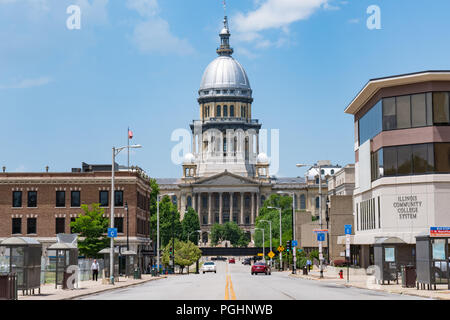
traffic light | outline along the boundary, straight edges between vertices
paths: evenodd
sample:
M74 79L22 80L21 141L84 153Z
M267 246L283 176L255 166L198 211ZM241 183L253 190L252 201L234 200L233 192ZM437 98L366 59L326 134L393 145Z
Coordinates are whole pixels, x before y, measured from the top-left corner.
M291 240L288 240L286 244L286 251L288 254L291 250Z
M169 247L169 255L172 256L173 254L173 247L171 247L173 246Z

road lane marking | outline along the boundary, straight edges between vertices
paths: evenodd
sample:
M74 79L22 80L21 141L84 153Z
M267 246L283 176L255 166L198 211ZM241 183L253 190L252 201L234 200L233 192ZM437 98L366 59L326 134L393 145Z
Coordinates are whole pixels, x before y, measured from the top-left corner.
M232 300L236 300L236 296L234 291L233 286L231 279L231 275L230 277L230 286L231 298Z
M229 300L229 276L227 273L226 278L225 294L225 300Z

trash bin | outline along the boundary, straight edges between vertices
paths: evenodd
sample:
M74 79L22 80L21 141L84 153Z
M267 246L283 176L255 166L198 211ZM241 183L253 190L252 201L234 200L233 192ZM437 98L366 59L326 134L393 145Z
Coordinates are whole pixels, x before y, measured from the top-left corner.
M407 288L411 288L416 287L416 270L414 266L412 265L404 265L401 267L402 273L402 287Z
M303 275L308 275L308 269L305 265L305 267L303 267Z
M134 271L134 279L141 279L141 274L139 268L136 268Z
M8 274L0 275L0 300L17 300L17 283L18 279L16 274L12 273L14 274Z

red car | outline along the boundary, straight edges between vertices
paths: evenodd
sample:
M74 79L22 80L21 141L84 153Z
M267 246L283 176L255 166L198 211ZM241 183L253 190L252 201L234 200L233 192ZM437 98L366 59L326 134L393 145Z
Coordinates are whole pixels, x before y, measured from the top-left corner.
M230 258L228 262L231 264L235 264L235 259L234 258Z
M254 275L258 273L263 273L267 275L271 275L271 267L263 262L256 262L251 268L251 274Z

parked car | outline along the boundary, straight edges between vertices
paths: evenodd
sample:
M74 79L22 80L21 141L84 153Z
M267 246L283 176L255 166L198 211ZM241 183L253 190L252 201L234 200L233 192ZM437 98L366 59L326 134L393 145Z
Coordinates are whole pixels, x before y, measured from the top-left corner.
M235 259L233 258L231 258L227 261L231 264L235 264Z
M216 264L213 262L205 262L202 267L201 269L204 275L207 272L212 272L216 273Z
M251 258L245 258L242 262L243 265L251 265Z
M254 275L255 275L259 273L263 273L267 275L271 275L271 270L270 266L263 262L257 262L252 266L251 270L251 274Z

